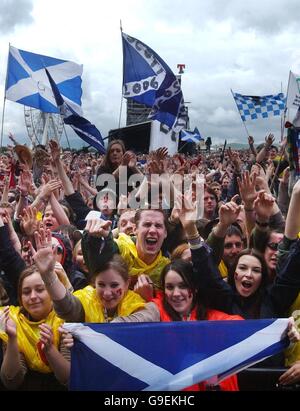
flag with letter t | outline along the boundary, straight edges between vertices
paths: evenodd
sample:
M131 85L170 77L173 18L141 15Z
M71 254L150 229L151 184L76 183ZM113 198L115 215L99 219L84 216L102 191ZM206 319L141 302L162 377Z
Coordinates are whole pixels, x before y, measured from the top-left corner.
M51 87L57 106L65 124L70 125L74 131L79 137L98 150L102 154L106 152L101 134L99 130L92 124L86 119L80 116L65 102L60 93L57 86L54 81L47 69L45 69L46 74L49 80Z
M65 323L63 327L74 335L75 343L71 353L71 372L69 386L70 390L127 391L170 391L181 390L185 388L217 376L216 381L221 380L245 368L281 351L289 345L286 330L288 326L288 319L258 320L198 321L159 323L115 323L95 324Z
M165 62L149 47L137 39L122 32L123 52L123 97L130 98L139 103L143 104L152 109L149 116L151 119L155 119L177 132L184 128L186 123L185 116L184 101L180 83L177 78Z
M70 61L62 60L47 56L41 55L18 49L10 45L9 51L5 97L9 100L31 107L38 109L44 112L59 113L45 70L45 67L51 70L53 78L57 85L59 91L70 107L78 114L82 114L81 105L81 101L82 91L81 87L82 65L77 64Z
M283 93L280 93L276 95L254 96L244 95L232 92L234 98L241 117L244 122L248 120L255 120L259 118L267 118L271 116L280 116L284 112L285 106L285 99Z

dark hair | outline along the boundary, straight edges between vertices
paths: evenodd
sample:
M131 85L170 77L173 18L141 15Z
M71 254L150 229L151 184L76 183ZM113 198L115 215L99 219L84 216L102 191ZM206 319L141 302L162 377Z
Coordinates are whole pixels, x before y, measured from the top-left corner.
M165 285L165 278L169 271L175 271L180 275L184 282L187 286L192 292L193 296L193 307L196 305L197 293L198 290L195 276L193 271L193 267L191 263L187 261L180 259L176 259L164 267L160 279L161 286L164 293ZM164 309L169 315L173 321L181 321L182 319L178 313L174 310L166 300L164 295L163 303ZM203 320L207 318L206 311L205 307L201 304L197 303L196 310L197 312L196 316L198 320Z
M114 254L111 259L99 266L94 274L90 275L89 274L89 283L93 283L95 279L100 273L110 269L116 270L125 282L129 280L129 273L128 266L125 260L118 254Z
M239 225L238 227L236 224L238 224L237 222L235 225L231 224L227 229L226 232L226 236L231 236L235 235L241 237L241 239L243 239L243 235L242 230Z
M267 286L268 282L268 271L266 263L262 254L258 251L252 248L253 249L246 249L242 251L238 254L230 271L228 277L228 284L236 290L234 278L234 276L239 260L242 256L249 255L255 257L260 262L262 271L262 280L260 285L258 289L258 291L263 289Z
M268 229L263 236L257 236L255 237L253 232L251 233L249 246L254 248L258 251L263 254L265 252L268 242L269 244L270 238L273 233L284 234L284 228L282 227L278 227L275 229Z
M214 196L216 202L218 205L218 199L216 194L214 190L211 188L207 186L205 189L205 192L209 193L209 194Z
M107 171L109 170L113 171L113 167L111 162L110 159L110 155L111 149L113 145L118 144L122 147L123 154L125 153L126 149L123 141L119 139L116 139L109 142L106 153L104 157L100 166L102 168L106 169Z

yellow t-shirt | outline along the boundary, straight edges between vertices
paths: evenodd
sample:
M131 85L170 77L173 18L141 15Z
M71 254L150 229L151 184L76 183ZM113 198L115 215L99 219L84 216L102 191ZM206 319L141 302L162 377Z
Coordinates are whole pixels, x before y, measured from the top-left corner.
M135 244L129 236L123 233L122 232L115 241L118 246L120 254L125 260L129 267L129 272L130 276L137 276L141 274L146 274L150 276L152 280L156 285L160 285L160 276L163 269L170 261L167 257L164 257L160 251L158 255L152 264L148 265L141 260L138 256L136 246Z
M285 350L285 364L286 366L290 366L300 359L300 342L294 344L290 347ZM296 324L297 322L297 318L300 322L300 293L299 293L296 299L291 307L289 311L289 315L294 317L295 319Z
M228 277L228 270L223 260L221 260L221 262L219 264L218 268L221 275L223 279Z
M59 346L60 336L58 330L59 326L65 322L57 316L53 309L45 319L36 322L28 320L25 315L20 312L21 308L20 307L10 306L10 315L17 326L17 342L19 351L24 354L28 368L43 373L50 373L53 371L45 363L41 357L37 345L40 339L40 331L38 326L43 323L48 324L52 329L54 341L54 345L58 348ZM7 334L4 331L0 331L0 337L6 344L8 340Z
M95 287L88 286L83 289L77 291L73 293L80 301L84 309L85 315L85 322L100 323L106 322L103 305L97 295ZM124 297L118 305L117 316L127 316L145 307L145 301L136 293L130 290L128 290Z

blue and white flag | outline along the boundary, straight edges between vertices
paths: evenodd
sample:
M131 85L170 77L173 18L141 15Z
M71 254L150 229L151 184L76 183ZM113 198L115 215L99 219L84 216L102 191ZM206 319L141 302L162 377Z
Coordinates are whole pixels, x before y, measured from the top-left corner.
M247 120L255 120L259 118L268 118L271 116L279 116L285 111L286 100L283 93L280 93L276 95L256 96L252 96L244 95L232 92L234 98L241 117L244 122Z
M63 119L64 123L70 125L76 134L82 139L90 145L97 149L102 154L106 152L101 134L99 130L92 124L86 119L78 115L64 100L58 89L58 88L47 69L45 69L46 74L49 80L50 86L55 99L56 104Z
M130 98L148 107L152 108L149 117L157 120L177 132L186 126L186 118L183 95L181 89L180 82L165 62L149 47L137 39L122 32L123 52L123 97Z
M278 353L288 346L289 340L285 337L289 319L283 319L267 320L223 321L201 321L162 323L134 323L94 324L66 323L63 327L75 336L75 343L71 353L71 371L69 388L73 390L136 391L180 390L211 378L217 376L219 381L270 356Z
M181 141L195 143L199 143L199 141L203 140L197 127L195 127L194 131L185 130L181 130Z
M81 105L81 98L82 94L81 83L81 79L83 67L73 62L62 60L17 49L10 45L7 71L6 92L5 97L9 100L31 107L38 109L44 112L57 113L59 112L47 77L44 69L47 68L56 83L58 88L64 99L73 110L78 114L82 114Z

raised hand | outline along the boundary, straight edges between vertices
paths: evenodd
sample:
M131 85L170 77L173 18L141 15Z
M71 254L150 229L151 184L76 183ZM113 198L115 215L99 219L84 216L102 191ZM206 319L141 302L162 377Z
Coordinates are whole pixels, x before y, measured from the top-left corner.
M47 231L40 227L39 231L34 232L35 244L36 242L37 251L33 258L38 268L41 275L46 275L51 273L54 271L56 260L56 249L52 250L51 231L47 229Z
M23 230L28 237L33 236L34 232L38 230L40 226L40 221L37 220L37 210L35 207L31 208L32 207L25 207L23 211L23 215L19 216Z
M49 180L46 184L41 187L40 194L41 197L46 200L49 200L50 197L52 192L53 192L60 189L62 186L62 185L61 181L57 180Z
M265 137L265 139L267 147L268 148L274 143L275 139L274 135L270 133L269 135Z
M168 153L168 149L166 147L162 147L158 149L155 152L155 156L159 161L161 160L163 160L167 157Z
M246 209L250 209L253 208L253 203L257 197L257 193L255 188L257 175L254 172L250 177L249 171L245 171L242 175L240 179L239 176L237 180L238 183L240 195L244 204Z
M16 338L17 336L17 329L16 324L12 318L10 317L9 308L10 307L6 306L0 314L0 328L7 333L8 337L11 338Z
M33 192L34 191L34 187L32 174L30 170L29 171L28 169L21 172L18 183L17 188L23 196L25 196Z
M92 219L88 220L85 229L89 234L91 236L98 238L104 237L104 238L108 237L109 233L110 233L111 229L112 222L108 220L107 221L102 219L97 218L99 219Z
M254 140L253 136L248 136L248 140L249 146L253 145L254 144Z
M278 180L284 184L288 184L290 175L290 169L288 166L283 172L282 178Z
M121 165L128 166L130 168L134 168L136 165L136 161L137 161L135 153L131 151L126 151L123 156L122 158Z
M57 141L53 140L50 140L49 142L49 146L52 158L53 161L56 162L60 160L60 156L61 152L60 147Z
M261 190L258 194L258 196L254 202L254 209L259 220L268 221L271 215L272 215L272 211L275 200L273 196L271 194L267 193L263 190Z
M241 209L241 206L232 201L229 202L221 206L219 210L219 216L220 224L227 227L236 222L237 219Z

